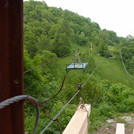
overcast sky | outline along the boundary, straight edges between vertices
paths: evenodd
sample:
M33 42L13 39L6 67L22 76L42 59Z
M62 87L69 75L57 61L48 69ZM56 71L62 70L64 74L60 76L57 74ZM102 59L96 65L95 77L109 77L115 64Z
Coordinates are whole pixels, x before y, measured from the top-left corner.
M125 36L130 35L134 36L134 0L44 0L47 4L49 6L60 7L63 9L67 9L85 17L89 17L91 20L92 21L97 22L103 30L104 29L111 30L116 32L118 36L120 36L127 37Z

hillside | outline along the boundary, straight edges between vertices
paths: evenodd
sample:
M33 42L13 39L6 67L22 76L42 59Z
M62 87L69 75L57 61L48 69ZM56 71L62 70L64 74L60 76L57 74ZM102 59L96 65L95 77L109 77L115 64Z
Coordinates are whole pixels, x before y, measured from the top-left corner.
M37 133L40 133L43 128L51 121L49 117L53 118L62 108L78 90L78 83L82 84L88 79L90 75L92 76L86 83L81 92L71 102L58 117L61 123L62 130L64 130L75 111L79 103L79 96L83 97L83 102L92 104L92 110L90 120L90 131L91 133L105 123L107 119L117 117L123 113L134 113L134 94L133 85L125 71L122 64L119 52L119 48L122 48L122 55L126 67L133 78L133 61L134 41L133 37L122 38L117 36L115 32L100 28L98 24L94 22L92 22L90 18L86 18L70 11L59 8L52 7L48 7L45 2L26 1L24 4L24 73L24 83L25 93L29 94L34 97L39 101L42 101L50 98L60 90L64 76L66 77L63 88L59 94L51 100L44 103L45 113L43 108L41 108L41 113ZM68 74L66 71L66 64L72 63L73 54L72 50L78 51L80 48L81 58L87 58L88 65L85 72L81 70L71 70ZM25 105L25 121L26 131L31 133L34 126L35 114L34 108L27 102ZM59 134L58 122L54 122L46 131L47 134ZM91 45L92 43L93 49L91 50Z

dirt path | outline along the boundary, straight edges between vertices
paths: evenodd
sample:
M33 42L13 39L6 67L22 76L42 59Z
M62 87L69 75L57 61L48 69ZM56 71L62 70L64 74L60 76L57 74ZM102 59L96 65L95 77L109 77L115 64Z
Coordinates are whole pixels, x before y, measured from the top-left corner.
M128 116L132 118L132 120L131 124L127 123L124 119L121 118L123 117L119 117L114 119L113 118L114 122L110 123L107 122L105 125L106 126L101 127L96 131L91 134L115 134L116 130L116 124L119 123L124 123L125 125L125 134L133 134L134 124L134 113L131 114L126 114L123 116Z

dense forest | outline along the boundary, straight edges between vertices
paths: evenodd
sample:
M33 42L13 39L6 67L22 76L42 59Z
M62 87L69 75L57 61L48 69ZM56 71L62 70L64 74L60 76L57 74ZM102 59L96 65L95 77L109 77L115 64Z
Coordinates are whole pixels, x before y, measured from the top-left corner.
M87 83L79 94L85 103L92 104L92 110L90 120L90 132L94 131L105 122L106 119L116 117L117 114L128 112L134 112L134 96L133 83L130 82L127 75L123 69L118 49L121 49L123 60L129 73L133 76L134 74L134 37L129 35L127 38L118 37L114 31L99 28L101 27L97 23L92 21L90 18L86 18L68 10L62 10L62 8L48 7L46 3L31 0L24 2L24 72L35 67L43 64L43 66L25 73L24 74L24 83L25 93L26 93L34 97L39 101L45 100L51 97L58 92L61 86L64 76L67 76L62 90L59 95L50 101L43 104L48 114L52 119L78 90L78 83L84 83L91 73L93 72L95 67L104 59L104 62L97 71ZM80 48L82 58L86 58L88 63L85 73L80 70L74 70L66 73L65 63L72 63L72 50ZM79 105L79 96L76 96L59 117L62 129L63 131ZM36 112L33 106L28 103L25 103L25 121L26 131L32 133L34 125ZM42 108L37 133L40 133L41 131L50 121L45 115ZM59 134L58 122L54 122L46 131L46 134ZM54 60L63 56L67 56L57 61ZM51 61L55 61L49 64L45 64ZM90 49L92 43L93 47L93 50Z

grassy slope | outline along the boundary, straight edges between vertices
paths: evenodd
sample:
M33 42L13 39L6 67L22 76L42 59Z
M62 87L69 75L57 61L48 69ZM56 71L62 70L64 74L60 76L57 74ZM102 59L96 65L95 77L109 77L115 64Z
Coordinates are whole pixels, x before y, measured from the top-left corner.
M128 86L129 86L133 85L131 84L129 79L125 72L121 63L119 59L115 58L116 59L105 58L105 59L98 69L97 72L97 76L99 80L104 79L110 80L108 81L111 83L121 83ZM100 60L102 60L102 57L98 56L95 57L96 63L99 63Z
M116 56L115 58L105 58L104 60L97 70L94 75L98 81L105 79L109 80L110 83L120 83L124 84L128 86L132 86L132 85L129 79L124 70L120 60L119 57ZM81 71L83 70L74 70L70 71L67 75L65 68L66 70L66 64L68 63L72 63L72 60L73 54L69 56L59 60L57 63L58 64L57 73L58 71L57 78L63 78L66 74L69 78L74 79L77 77L81 77L85 74ZM77 46L74 42L72 49L73 51L73 49L78 50L76 49L80 48L80 52L83 54L89 52L91 52L90 51L89 47L83 47ZM94 48L92 51L97 66L103 58L102 56L97 55L97 51L96 53L97 48Z

